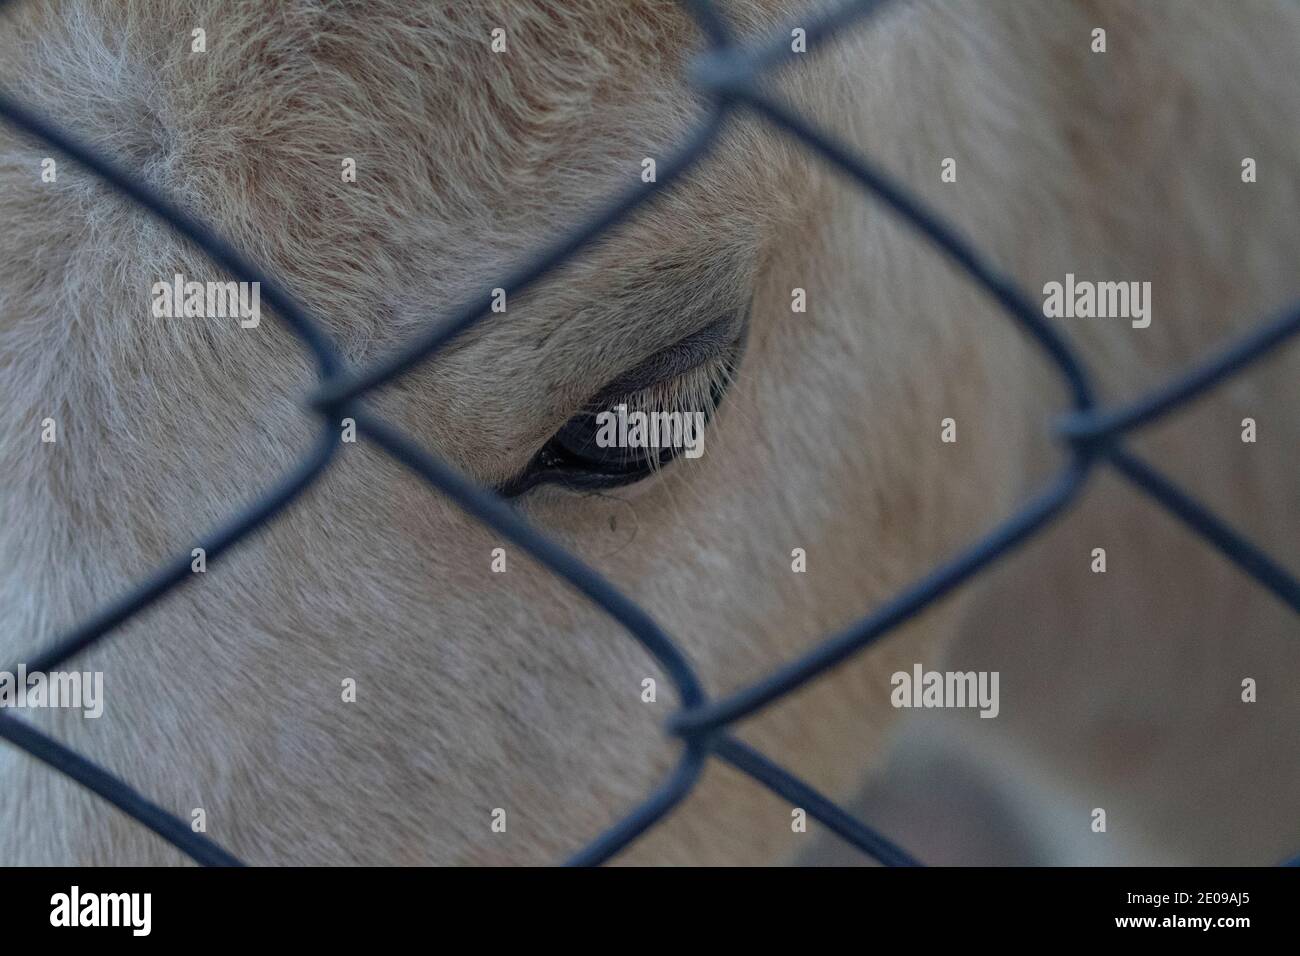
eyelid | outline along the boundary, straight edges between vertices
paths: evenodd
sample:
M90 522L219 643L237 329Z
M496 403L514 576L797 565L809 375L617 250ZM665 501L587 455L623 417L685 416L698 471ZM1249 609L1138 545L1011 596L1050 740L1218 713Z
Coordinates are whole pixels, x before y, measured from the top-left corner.
M721 356L737 347L737 339L743 328L743 323L732 315L689 335L646 359L608 384L588 403L588 407L601 407L619 398L627 396L678 377L713 358Z
M716 408L744 348L748 322L747 311L741 311L713 323L649 357L605 386L538 451L525 470L497 489L504 498L515 498L540 485L557 485L579 490L593 490L634 483L650 475L637 469L620 474L616 469L597 471L574 467L570 451L553 452L552 447L563 428L580 416L594 414L622 400L629 401L639 393L674 381L711 362L722 362L727 369L725 381L713 383L712 408ZM661 451L660 464L666 465L675 456L671 449Z

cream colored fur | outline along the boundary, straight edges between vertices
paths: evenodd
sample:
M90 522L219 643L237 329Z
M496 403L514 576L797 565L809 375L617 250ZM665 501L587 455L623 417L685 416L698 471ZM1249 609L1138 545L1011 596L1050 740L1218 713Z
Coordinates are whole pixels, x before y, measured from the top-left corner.
M905 227L791 141L745 118L692 177L584 256L374 400L374 407L482 481L505 480L607 379L753 298L749 351L700 459L676 464L645 487L588 497L544 488L523 501L527 516L595 564L677 637L715 694L741 687L872 608L1012 511L1060 459L1044 435L1066 398L1007 320ZM665 775L677 752L660 728L675 705L665 677L608 617L361 441L283 518L77 661L106 673L106 716L34 718L177 814L205 808L210 836L252 863L544 863L564 858L617 819ZM699 36L666 0L336 3L123 2L16 3L0 22L0 81L209 221L308 304L357 364L387 353L639 176L643 156L665 158L699 114L680 77ZM1295 295L1299 8L1283 2L905 3L780 76L782 93L952 217L1032 292L1067 273L1154 282L1151 328L1092 319L1069 323L1112 399L1133 398ZM0 656L5 665L49 641L273 483L311 444L310 363L282 326L151 318L148 289L161 277L220 278L205 259L74 165L60 161L57 185L38 181L46 148L0 132ZM1209 700L1232 700L1240 668L1189 663L1190 650L1250 643L1279 685L1294 668L1294 618L1113 481L1056 536L1027 550L1053 587L1022 592L1009 572L972 585L824 680L743 725L741 734L836 798L850 797L878 755L894 717L887 677L991 619L970 611L1010 594L997 619L1011 659L1071 647L1089 671L1060 717L1081 727L1106 714L1131 659L1159 674L1154 693L1123 698L1130 712L1154 716L1187 679ZM1238 380L1138 445L1296 568L1296 378L1278 362ZM8 747L0 749L0 861L16 863L178 862L180 854L81 789ZM689 801L624 857L640 862L747 863L781 860L799 847L786 804L716 763ZM1037 771L1087 809L1095 776L1052 746L1051 727L1021 733ZM759 35L798 12L798 4L728 3L742 32ZM1118 839L1133 858L1180 818L1152 793L1150 819ZM1086 565L1098 543L1112 554L1104 593ZM1207 764L1238 752L1227 733L1207 741ZM1241 445L1239 420L1260 419L1261 443ZM1240 157L1259 159L1259 183L1240 183ZM1089 52L1092 27L1108 29L1110 52ZM490 550L507 546L508 573L490 573ZM38 443L45 417L59 421L58 445ZM188 52L192 27L207 29L207 54ZM808 289L808 313L790 313L791 288ZM642 678L659 678L659 702L641 703ZM487 35L505 27L509 52L491 55ZM958 443L939 443L942 418L958 420ZM938 181L946 156L958 158L958 183ZM340 160L357 159L357 183L340 182ZM790 572L794 547L808 550L808 573ZM489 830L495 807L508 811L506 834ZM357 680L358 702L341 701L342 679ZM1186 857L1172 837L1161 857Z

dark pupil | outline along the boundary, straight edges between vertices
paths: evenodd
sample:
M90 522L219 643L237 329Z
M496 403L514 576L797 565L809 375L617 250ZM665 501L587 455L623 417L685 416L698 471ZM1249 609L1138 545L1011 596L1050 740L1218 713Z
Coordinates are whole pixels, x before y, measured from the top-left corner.
M674 459L680 449L673 447L602 447L596 443L601 429L596 417L603 411L609 411L635 393L684 373L720 351L730 352L732 361L738 358L741 339L729 345L737 336L735 320L725 319L682 340L676 345L657 354L601 391L589 407L566 422L534 457L524 472L498 489L505 497L515 497L538 485L555 483L575 488L597 489L614 487L639 480L651 472L653 464L666 465ZM726 387L723 382L713 385L710 406L701 410L707 423L721 400ZM682 412L697 411L692 409L677 409Z
M557 457L565 459L569 467L585 467L609 474L638 473L648 469L650 456L658 454L659 464L667 464L675 456L677 449L668 447L659 449L645 448L601 447L596 440L599 428L596 418L598 411L586 411L569 420L553 437L550 447Z

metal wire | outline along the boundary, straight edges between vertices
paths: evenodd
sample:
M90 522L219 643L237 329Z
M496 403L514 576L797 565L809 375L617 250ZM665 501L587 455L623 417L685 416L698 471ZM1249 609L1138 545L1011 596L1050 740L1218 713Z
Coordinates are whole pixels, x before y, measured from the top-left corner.
M659 171L658 182L629 190L497 284L511 295L546 277L704 158L733 114L748 110L804 144L850 177L931 242L1011 317L1057 369L1072 397L1072 410L1057 420L1054 433L1071 451L1069 462L1055 480L1012 517L854 624L749 687L722 699L710 700L682 649L646 612L597 573L525 521L513 507L363 408L365 394L411 370L490 314L490 292L454 311L405 348L367 369L350 371L313 315L202 222L181 211L146 183L0 91L0 117L89 169L203 250L226 271L244 281L261 283L262 296L315 358L321 383L306 404L323 418L319 439L292 474L200 542L210 559L235 546L277 516L325 472L339 444L338 420L351 416L367 438L476 518L519 546L612 617L659 662L672 681L683 704L666 725L684 744L677 768L645 801L568 860L569 864L598 865L619 852L667 814L691 791L708 759L717 757L800 808L845 840L886 865L917 865L914 858L769 758L728 733L730 727L842 663L1037 534L1076 500L1097 465L1109 465L1300 614L1300 580L1123 445L1122 437L1183 406L1280 347L1300 329L1300 305L1290 309L1134 403L1111 409L1099 408L1081 355L1010 280L995 270L956 229L871 164L758 88L761 77L792 57L788 29L755 47L737 44L719 6L710 0L682 0L708 42L689 70L689 79L711 105L703 121ZM103 769L12 715L0 713L0 737L87 787L203 865L239 865L238 859ZM26 662L28 671L49 671L110 635L115 629L192 577L188 551ZM809 53L847 26L877 14L890 0L851 0L819 16L789 25L804 27Z

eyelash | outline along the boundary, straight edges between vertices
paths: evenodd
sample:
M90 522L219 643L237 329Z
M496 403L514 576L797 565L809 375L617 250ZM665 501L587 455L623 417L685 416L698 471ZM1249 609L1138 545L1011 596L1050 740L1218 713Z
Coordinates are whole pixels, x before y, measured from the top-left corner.
M594 434L588 439L598 414L625 405L628 411L703 413L706 427L734 376L734 355L712 359L669 380L627 393L606 389L582 411L566 422L542 447L522 473L502 488L501 493L508 497L516 497L539 485L556 484L575 490L595 490L634 483L652 475L676 458L680 449L609 448L594 451Z

